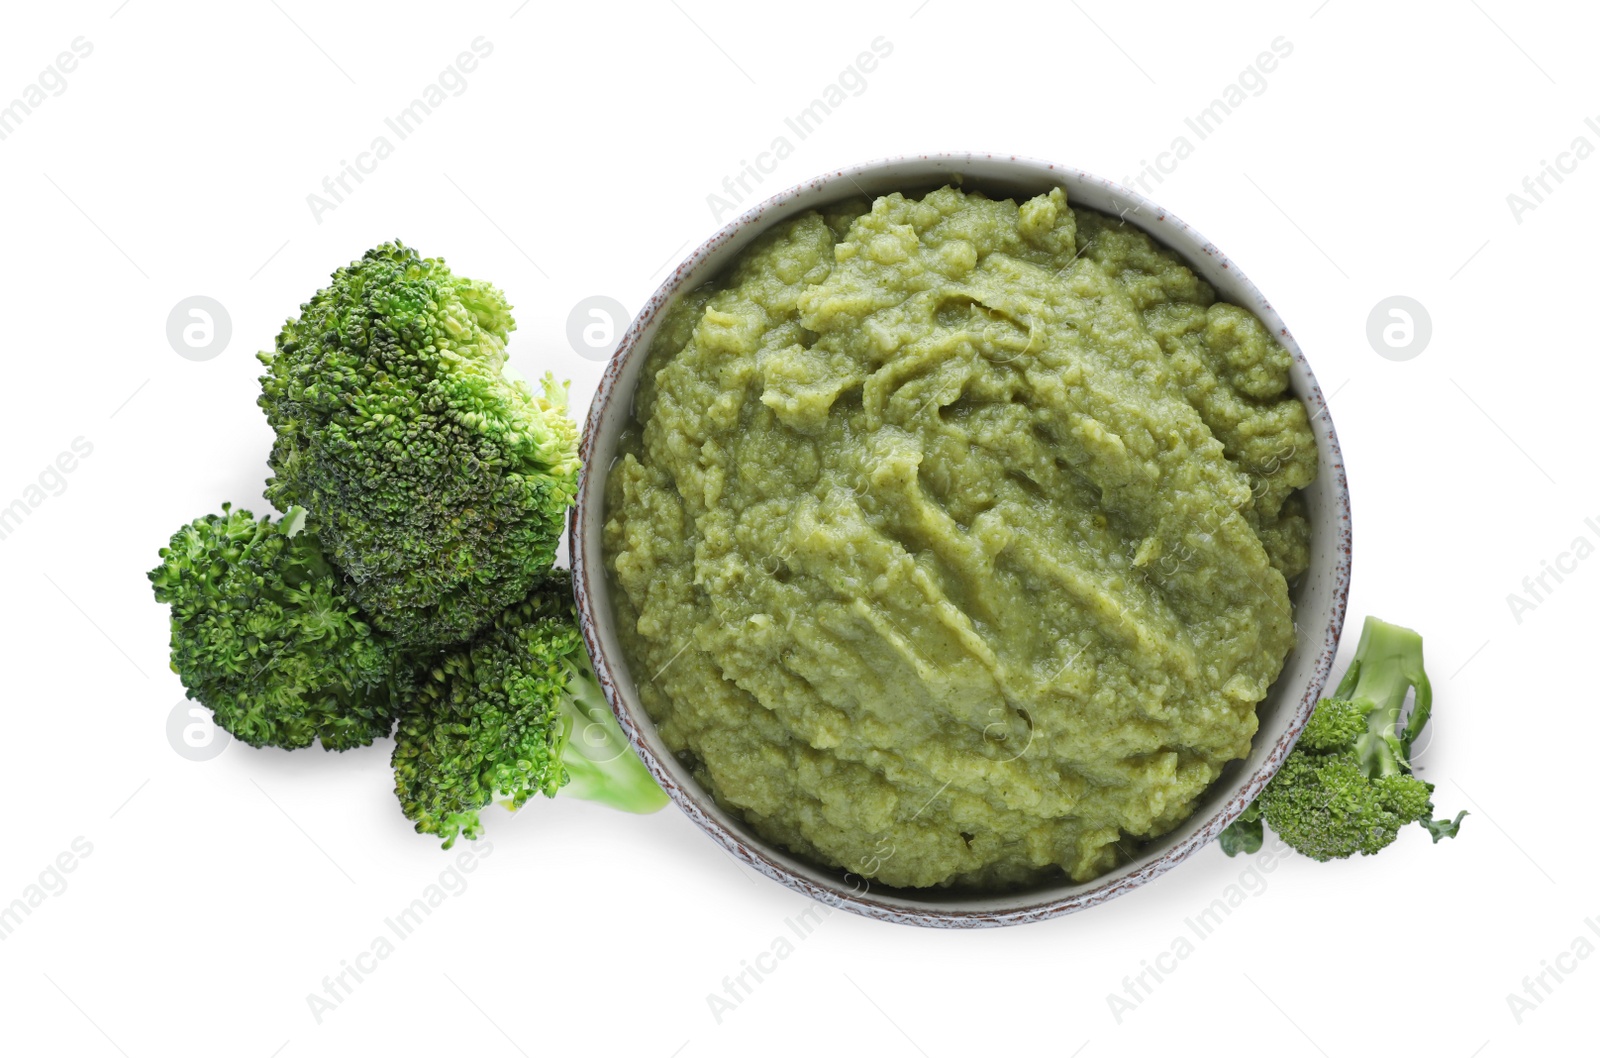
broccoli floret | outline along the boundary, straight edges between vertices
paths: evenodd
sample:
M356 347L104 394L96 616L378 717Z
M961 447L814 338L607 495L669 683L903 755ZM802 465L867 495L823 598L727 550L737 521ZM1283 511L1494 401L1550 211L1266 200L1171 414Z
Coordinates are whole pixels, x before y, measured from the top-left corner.
M402 706L393 756L397 797L418 832L440 836L448 849L459 834L475 840L481 832L478 811L499 796L515 811L537 792L551 797L564 787L570 794L641 814L663 808L667 798L629 746L597 685L576 622L569 572L554 569L540 578L529 595L504 611L472 643L442 654L420 678L417 693Z
M1224 831L1221 842L1224 852L1253 851L1260 846L1260 819L1298 852L1320 861L1377 853L1395 841L1401 827L1418 822L1437 840L1457 835L1464 811L1452 819L1434 820L1433 785L1412 775L1410 750L1430 718L1432 690L1423 666L1422 638L1414 631L1368 617L1351 664L1332 697L1319 702L1294 749L1250 810L1259 809L1259 817L1237 822ZM1403 730L1398 723L1408 691L1415 691L1414 706ZM1253 828L1255 848L1246 847Z
M266 367L259 402L276 434L266 498L281 510L295 504L307 508L329 556L351 581L354 598L377 626L408 647L448 646L467 640L530 590L537 576L550 567L575 489L578 432L566 411L565 386L547 375L537 389L505 373L505 340L515 325L503 294L490 284L454 276L441 259L425 259L397 241L377 247L343 269L282 328L272 351L259 354Z
M296 508L278 522L224 504L221 515L207 515L178 530L160 553L162 564L148 573L157 601L171 607L171 664L192 698L210 708L218 725L245 744L296 749L319 740L325 749L340 750L365 745L389 733L395 712L395 690L409 663L391 642L361 617L341 576L324 557L315 532L304 528L304 512Z
M1356 739L1368 730L1368 716L1361 704L1345 699L1321 699L1308 720L1295 746L1303 750L1332 753L1354 743Z

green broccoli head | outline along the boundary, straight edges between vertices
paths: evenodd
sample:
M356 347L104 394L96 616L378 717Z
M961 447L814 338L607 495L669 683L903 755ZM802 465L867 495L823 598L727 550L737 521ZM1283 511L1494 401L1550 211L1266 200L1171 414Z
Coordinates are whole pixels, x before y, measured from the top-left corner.
M272 351L259 354L266 367L259 402L276 433L266 497L282 510L296 504L307 508L329 556L349 578L355 599L378 627L406 646L429 647L458 644L485 628L501 610L525 596L552 560L576 487L578 433L566 410L565 386L547 375L538 388L506 375L505 340L515 325L502 293L487 283L456 277L445 265L397 242L379 246L340 271L282 329Z
M393 756L397 797L418 832L441 836L447 849L460 834L474 840L482 832L478 811L500 797L515 811L535 794L554 795L570 782L569 793L634 812L655 811L667 800L627 743L597 686L575 621L570 574L555 569L540 577L526 597L504 610L474 641L437 657L401 710Z
M1368 617L1352 664L1332 697L1319 702L1293 751L1258 799L1262 820L1290 846L1316 860L1375 854L1395 841L1402 827L1420 822L1437 840L1455 836L1465 812L1450 820L1433 820L1432 785L1413 776L1409 751L1431 715L1431 688L1423 667L1421 637L1413 631ZM1408 723L1401 729L1400 716L1408 692L1415 691L1415 701Z
M160 553L162 564L148 574L157 600L171 608L171 665L192 697L212 710L216 724L247 745L295 749L319 740L325 749L341 750L368 744L390 732L394 714L394 688L407 664L394 645L366 622L348 595L346 582L323 556L315 532L303 530L304 512L296 510L277 522L224 504L222 515L207 515L178 530Z
M1324 753L1294 752L1260 798L1264 820L1289 846L1319 861L1378 852L1395 840L1401 828L1431 815L1431 786L1407 774L1370 778L1352 753Z

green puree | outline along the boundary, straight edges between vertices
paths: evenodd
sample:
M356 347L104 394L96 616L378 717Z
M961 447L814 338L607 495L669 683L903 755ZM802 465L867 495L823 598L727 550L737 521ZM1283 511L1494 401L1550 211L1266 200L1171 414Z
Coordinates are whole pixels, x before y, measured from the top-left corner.
M1248 311L1216 301L1213 289L1135 228L1068 204L1059 189L1019 205L945 187L917 201L898 194L797 217L765 235L719 281L682 298L663 325L641 379L633 424L609 477L605 547L625 650L647 711L702 784L765 837L808 859L895 886L1007 887L1065 874L1086 881L1182 820L1225 764L1248 753L1262 699L1296 638L1286 582L1306 569L1308 528L1296 490L1313 480L1317 457L1303 405L1286 392L1290 356Z

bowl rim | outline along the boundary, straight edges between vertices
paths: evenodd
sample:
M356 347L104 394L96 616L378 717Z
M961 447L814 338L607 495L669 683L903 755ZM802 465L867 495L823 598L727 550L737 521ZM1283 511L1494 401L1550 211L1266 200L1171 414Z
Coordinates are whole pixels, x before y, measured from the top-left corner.
M1131 189L1085 171L1021 155L980 152L939 152L886 157L831 171L787 189L748 208L697 247L667 277L631 320L605 370L586 416L580 448L581 466L569 541L579 625L602 689L631 745L675 805L740 862L794 890L830 906L885 921L943 928L1004 926L1052 918L1096 906L1153 880L1214 840L1257 795L1280 766L1311 713L1331 670L1347 610L1351 563L1350 503L1342 456L1327 403L1306 358L1281 318L1255 285L1214 244L1164 208ZM1299 651L1319 650L1309 681L1270 751L1249 777L1202 825L1131 870L1132 861L1085 883L1064 882L989 898L985 907L939 906L935 901L897 896L907 890L873 888L866 880L808 864L752 834L739 833L736 822L670 753L658 755L643 734L655 725L636 698L628 698L625 661L608 653L598 634L607 590L598 526L605 520L605 481L610 467L594 469L591 456L612 400L626 399L630 409L638 378L625 394L618 387L632 361L649 353L642 339L677 295L716 275L722 266L700 274L708 259L743 234L751 237L803 210L850 197L849 183L904 167L924 167L931 178L907 177L907 190L939 184L937 173L953 174L983 162L1016 169L1018 181L1061 186L1072 200L1074 185L1092 185L1130 204L1135 225L1194 269L1199 254L1211 258L1249 298L1245 306L1270 327L1293 359L1293 373L1318 441L1319 476L1328 475L1334 505L1321 516L1332 523L1334 535L1328 624L1299 638L1284 662L1285 672ZM830 187L839 189L834 198L816 196ZM985 177L970 178L981 188ZM1139 218L1159 227L1153 232Z

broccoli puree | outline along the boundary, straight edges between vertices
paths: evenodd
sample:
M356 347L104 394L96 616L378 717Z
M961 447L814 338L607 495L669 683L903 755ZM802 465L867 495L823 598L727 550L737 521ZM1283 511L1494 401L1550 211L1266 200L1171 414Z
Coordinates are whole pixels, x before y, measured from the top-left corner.
M1181 821L1227 762L1247 754L1262 700L1296 638L1286 582L1308 566L1308 526L1297 490L1314 479L1317 455L1303 405L1287 392L1290 356L1253 315L1231 304L1137 228L1068 204L1060 189L1019 204L947 187L917 199L895 194L801 215L764 234L721 279L682 297L663 322L640 381L632 423L609 475L604 543L622 643L643 702L665 741L712 794L767 839L809 860L894 886L1002 888L1060 877L1089 880Z

